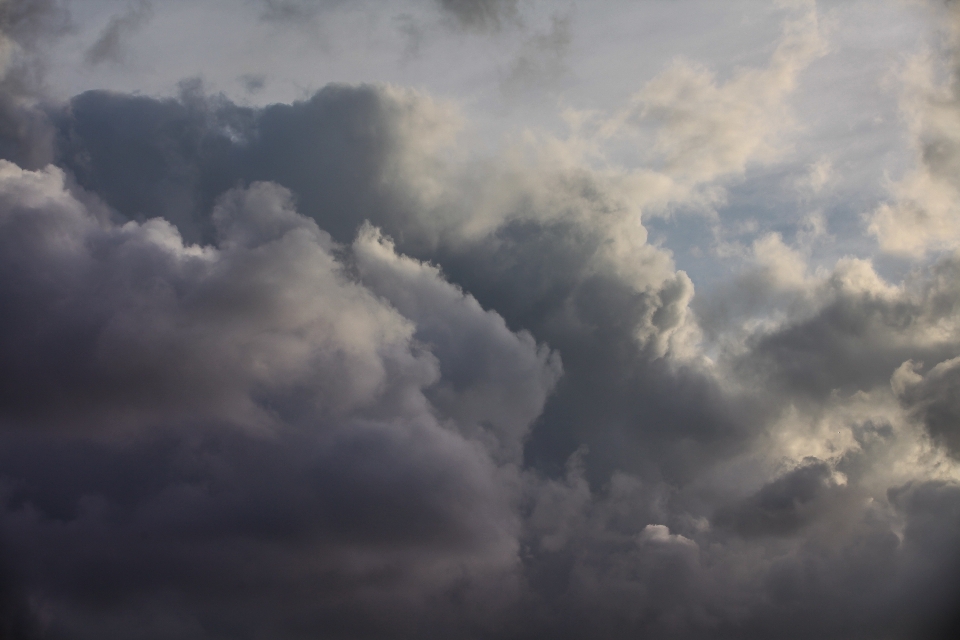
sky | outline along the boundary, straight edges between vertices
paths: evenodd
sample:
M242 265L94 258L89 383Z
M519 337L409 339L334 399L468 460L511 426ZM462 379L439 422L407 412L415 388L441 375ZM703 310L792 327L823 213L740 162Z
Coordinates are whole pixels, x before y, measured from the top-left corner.
M948 639L960 632L960 6L943 0L797 1L270 0L0 0L0 638L5 640L608 639Z

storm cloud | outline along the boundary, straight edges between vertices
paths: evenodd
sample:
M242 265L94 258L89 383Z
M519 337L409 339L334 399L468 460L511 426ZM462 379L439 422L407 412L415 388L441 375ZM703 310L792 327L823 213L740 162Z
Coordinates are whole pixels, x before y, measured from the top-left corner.
M338 28L356 34L401 20L423 27L415 58L398 39L392 60L362 82L308 82L297 100L257 103L217 88L239 76L229 63L212 59L201 77L186 67L164 92L116 90L106 80L145 57L183 15L212 21L225 10L214 0L194 5L133 3L107 12L83 3L0 4L0 522L0 636L14 638L787 638L949 638L956 630L960 579L960 254L949 224L955 52L954 6L900 7L936 45L912 62L930 71L919 89L912 74L894 89L885 156L852 139L847 150L878 164L867 185L818 129L834 112L815 118L796 106L842 70L845 50L830 41L856 31L844 9L808 4L749 14L765 36L743 48L709 25L719 62L691 53L668 58L624 92L601 91L580 62L605 49L584 34L639 17L622 7L536 6L513 2L409 2L395 15L377 3L252 2L232 19L250 46L326 28L316 63L367 55L336 40ZM490 47L484 68L463 66L478 88L457 96L377 73L443 63L470 48ZM66 97L57 87L70 63L94 80ZM287 70L246 69L265 94ZM675 7L644 5L644 19L668 25ZM547 114L540 86L569 101ZM588 83L602 100L575 100L577 83Z

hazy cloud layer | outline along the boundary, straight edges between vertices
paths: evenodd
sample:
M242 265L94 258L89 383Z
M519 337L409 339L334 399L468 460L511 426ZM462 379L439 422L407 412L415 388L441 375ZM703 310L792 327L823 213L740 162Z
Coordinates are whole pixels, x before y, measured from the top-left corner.
M892 198L856 211L845 228L823 214L850 169L821 150L805 151L804 117L792 102L830 49L822 13L811 3L783 10L781 35L732 69L714 69L709 59L677 58L604 108L563 108L564 132L532 125L501 142L481 139L467 102L390 84L330 84L294 103L251 107L205 91L201 79L184 79L171 97L90 89L63 102L44 97L41 84L6 80L40 62L29 53L65 23L55 3L36 14L10 2L1 6L5 49L0 167L0 636L14 638L182 638L950 638L958 627L955 605L960 594L960 254L949 230L951 121L959 107L908 87L905 128L921 159L892 183ZM553 31L539 37L521 24L526 5L513 2L442 2L437 5L469 38L518 39L521 57L508 76L518 92L572 70L588 8L554 10ZM118 58L147 14L142 3L115 15L87 54L93 67ZM257 2L256 23L279 33L319 18L317 3ZM687 251L672 247L669 225L705 225L714 280L699 281ZM751 189L801 221L794 226L761 224L738 209ZM946 203L904 223L912 180L940 188L916 191ZM853 233L840 258L816 254L817 242ZM953 64L952 34L930 64ZM899 251L897 269L872 256ZM150 25L169 19L156 3Z

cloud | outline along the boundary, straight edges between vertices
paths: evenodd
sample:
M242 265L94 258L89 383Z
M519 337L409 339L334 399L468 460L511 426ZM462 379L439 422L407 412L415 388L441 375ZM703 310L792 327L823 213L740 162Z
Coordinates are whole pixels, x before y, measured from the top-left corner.
M833 271L811 279L809 287L802 295L807 296L807 302L798 306L792 315L769 330L756 332L753 345L739 365L769 380L780 379L791 392L809 393L821 400L833 391L867 390L887 383L894 370L907 359L942 361L957 348L958 340L953 313L960 299L950 279L957 266L955 258L945 258L927 274L919 273L903 288L891 286L878 277L868 262L849 259L841 260Z
M819 519L823 515L817 512L823 509L826 494L837 491L838 487L833 470L827 463L816 459L806 459L802 465L764 486L755 494L737 505L720 510L714 521L721 526L730 526L742 536L779 535L795 535L803 526Z
M0 161L0 612L4 632L59 637L407 638L411 637L616 638L817 637L925 637L946 631L955 595L959 468L955 456L958 258L950 253L897 281L863 255L814 264L810 246L778 228L765 228L731 253L738 269L706 302L669 247L650 240L645 215L675 207L711 206L755 162L773 162L790 148L789 98L804 68L825 50L815 11L792 14L766 66L736 70L726 79L688 61L671 64L612 117L571 113L569 136L532 131L477 151L467 108L402 86L333 84L295 103L247 108L186 81L175 99L92 90L41 110L54 128L49 166ZM604 145L620 134L632 145L646 128L654 152L641 167L619 166ZM480 5L447 8L465 29L495 29L494 17L466 17ZM515 5L481 5L505 23ZM829 172L814 163L808 187Z
M112 206L129 217L164 217L174 223L190 241L213 238L208 213L217 196L240 181L275 181L294 191L307 215L316 218L339 242L350 242L364 219L387 224L386 231L394 234L400 222L414 222L418 214L410 195L430 192L443 169L436 152L450 145L459 125L453 108L411 90L371 86L353 87L330 85L306 101L254 110L185 90L182 100L162 100L92 91L76 97L59 119L60 158L83 185L96 190ZM424 226L420 234L437 232Z
M458 25L465 29L498 31L505 22L516 20L518 12L516 0L437 0L440 7L445 13L455 20Z
M907 123L915 157L915 167L890 185L891 199L877 207L869 217L869 232L876 237L883 251L905 256L920 257L931 251L940 251L954 247L960 235L957 206L960 194L956 176L960 161L958 82L956 71L960 38L960 10L955 3L945 3L941 19L947 33L947 50L943 56L916 55L903 67L900 78L902 83L901 112Z
M310 21L326 8L340 4L342 0L261 0L264 8L260 16L261 20L269 22L288 23L295 24L305 20Z
M661 157L664 171L673 178L695 183L711 180L719 176L742 173L748 162L769 161L779 155L778 138L791 127L792 119L787 98L797 85L799 73L826 51L817 12L814 8L785 23L782 36L766 67L738 69L727 81L718 82L713 73L699 65L678 59L634 96L632 109L619 117L630 123L654 122L658 124L653 150Z
M138 3L130 5L124 12L111 18L109 22L96 41L87 50L84 55L85 61L92 66L106 62L121 62L123 58L123 48L127 40L150 19L152 12L152 4L147 0L142 0Z
M157 589L189 582L197 600L182 618L234 615L239 610L216 603L230 581L284 584L306 596L336 574L357 584L357 605L375 612L378 589L411 589L411 597L440 592L459 580L510 580L514 562L511 466L499 468L494 459L516 465L518 446L561 372L558 358L525 334L513 334L496 315L444 281L437 270L400 256L370 227L351 249L364 280L391 294L396 307L351 278L330 237L294 210L289 192L268 182L224 193L212 214L217 245L185 245L174 227L161 220L115 224L106 208L92 209L67 190L61 170L29 172L5 161L0 168L0 236L4 250L0 294L11 313L4 316L3 388L0 417L9 460L4 476L18 478L3 518L4 548L25 551L37 536L55 541L60 551L43 562L16 563L25 584L47 584L43 607L57 611L57 632L69 635L124 624L124 610L149 617ZM107 613L92 622L70 603L81 593ZM98 585L82 584L87 561L100 565ZM269 590L232 590L238 602L265 597ZM52 478L43 470L64 455ZM390 566L396 577L376 587ZM251 617L250 624L287 625ZM75 486L64 495L59 477ZM125 566L136 566L138 578L126 574ZM294 570L306 554L310 565Z
M18 49L33 50L39 45L42 38L53 34L62 33L69 23L69 13L55 0L40 0L36 1L8 0L0 7L0 33L2 33L2 69L6 71Z
M8 0L0 4L0 157L13 160L32 168L41 167L53 158L53 130L42 110L36 109L45 66L44 59L45 46L70 27L69 12L56 0Z
M243 74L239 79L248 93L253 94L260 92L266 84L266 77L262 74Z
M820 193L828 183L836 179L833 166L829 158L823 157L808 166L808 174L797 180L796 184L799 191L809 191L815 194Z
M549 87L569 71L564 61L572 39L570 15L553 15L550 29L547 33L535 34L526 39L517 57L512 63L508 72L501 80L501 88L507 95L527 92L540 87Z
M865 492L876 452L866 448L890 446L890 435L872 442L864 436L864 448L832 461L810 458L714 514L712 522L683 512L697 502L685 489L652 485L625 474L616 474L604 488L592 492L583 477L582 452L572 460L563 479L549 482L538 492L526 539L534 558L527 571L549 611L537 625L560 637L580 637L598 628L617 638L641 632L653 637L716 637L731 626L748 637L844 636L835 625L854 620L868 638L889 633L905 637L923 631L945 611L946 594L955 594L953 563L957 555L943 546L953 539L952 525L930 516L938 509L952 510L956 483L933 481L891 487L889 508L884 488L873 498ZM937 604L913 595L907 576L918 569L915 579L930 587ZM889 525L900 518L912 522L897 535ZM914 492L936 499L919 499L915 510L906 497ZM844 601L843 613L831 614L829 602ZM786 621L796 630L795 636L781 632ZM920 552L927 535L932 546ZM850 597L850 585L856 585L857 597ZM947 563L936 568L938 556ZM894 615L884 606L898 609Z
M88 421L107 426L112 422L123 423L141 411L160 420L196 413L201 405L212 411L206 418L238 419L242 413L250 424L269 425L270 416L249 403L248 388L279 391L303 375L334 376L327 382L343 381L344 386L325 400L315 396L308 402L344 409L369 401L386 373L379 354L408 339L410 329L398 318L383 317L376 301L340 287L332 258L321 250L330 240L316 228L303 227L280 195L261 186L244 201L225 200L215 215L220 241L234 251L216 256L207 248L183 244L175 228L160 219L101 232L100 225L63 189L62 174L55 170L30 175L7 163L3 168L7 196L4 225L7 269L18 269L21 278L5 277L9 300L20 310L5 325L7 335L22 335L13 349L34 355L30 368L36 372L15 384L10 370L6 405L9 418L39 420L48 411L59 424ZM303 290L304 302L341 291L343 303L372 323L358 321L348 327L335 316L291 305L299 274L317 273L316 288ZM250 329L230 311L248 306L259 310L265 323L256 340L237 350L235 339ZM259 275L258 260L265 260L294 289L285 296ZM342 372L324 374L314 358L328 352L339 361ZM63 340L71 347L70 367L49 371ZM182 314L219 323L219 339L202 326L176 319ZM93 295L104 272L116 274L113 291ZM30 336L29 327L46 315L49 333ZM221 270L249 275L244 281L218 280ZM245 206L264 208L272 217L243 216ZM42 274L52 268L63 275L45 283ZM60 306L59 322L49 315L50 304ZM4 362L22 361L17 352L7 352ZM89 253L102 245L100 260ZM225 365L227 375L217 375L215 369ZM39 355L49 348L50 361Z
M89 193L72 187L60 169L30 172L4 164L7 214L3 294L19 314L4 318L6 335L24 335L1 360L21 364L6 373L5 419L11 486L4 519L4 543L18 550L18 589L48 593L43 602L66 636L124 626L131 617L198 636L239 623L266 636L341 629L346 636L410 635L417 629L576 638L586 634L711 637L734 627L749 636L773 636L784 616L804 635L835 636L844 626L824 608L857 585L851 615L868 633L894 627L907 636L935 614L903 596L911 574L926 582L947 580L923 552L906 557L898 538L920 514L885 496L907 482L932 482L947 461L911 427L916 420L889 387L890 376L908 358L942 361L952 347L953 259L897 287L882 280L867 260L843 259L830 271L811 270L804 255L777 235L760 236L750 250L753 273L737 286L780 302L747 309L773 318L750 326L710 364L697 347L699 319L690 309L694 286L665 249L650 245L621 173L588 168L568 141L531 138L521 154L477 159L458 156L458 111L413 91L374 86L330 86L304 102L252 110L186 90L178 101L87 92L56 116L62 162ZM86 557L105 575L89 607L78 602ZM44 557L28 545L46 539L61 552Z
M392 242L382 237L379 231L368 225L362 228L353 246L361 281L419 326L414 337L429 347L438 360L443 379L427 393L434 405L454 420L471 437L497 437L488 445L500 458L518 462L522 459L522 445L531 423L538 417L549 394L562 372L560 357L545 347L538 347L529 332L512 333L499 315L492 311L483 311L475 299L443 281L437 268L397 255Z
M725 411L710 380L693 371L674 373L665 356L677 348L693 286L663 251L647 245L642 225L612 245L609 239L628 224L615 204L623 196L607 178L550 163L506 165L478 186L440 163L459 121L449 109L411 92L372 87L330 87L304 103L253 110L187 95L175 102L89 92L58 117L62 156L83 186L96 190L115 210L67 190L59 169L30 173L8 164L7 297L21 315L9 319L6 334L25 336L4 362L32 361L19 377L10 369L5 415L9 425L43 424L46 433L89 433L95 450L136 425L144 456L162 455L148 435L169 433L172 461L155 463L160 469L200 454L179 430L193 429L237 450L215 464L244 469L247 441L278 440L275 466L280 469L289 449L312 451L299 434L320 428L324 444L302 471L384 448L435 477L438 488L451 486L443 468L476 469L460 497L436 498L438 536L466 536L481 546L456 547L478 555L476 607L495 600L485 585L516 581L519 522L511 507L525 459L562 460L584 440L596 450L600 475L649 446L642 458L670 477L685 474L733 435L726 417L718 428L713 410ZM447 563L464 562L459 552L435 560L411 559L405 584L383 592L440 593L449 586ZM175 469L160 474L176 499L155 522L183 513L222 513L227 523L263 508L196 503ZM337 496L381 466L384 486L405 486L386 452L352 480L322 476ZM303 509L333 519L316 531L345 522L323 494L280 517L277 526ZM488 217L481 225L455 203L471 188L479 188ZM429 462L404 443L424 441L452 453L456 463ZM437 256L445 274L475 296L445 282L438 267L397 253L403 247ZM377 513L379 479L357 496L359 514ZM490 515L479 529L444 510L447 503ZM683 452L669 430L674 424L686 424L690 436L709 443ZM187 520L175 538L230 524ZM295 211L291 193L271 182L234 190L236 180L275 180L292 190L306 219ZM46 520L31 507L14 519L33 532ZM39 583L76 571L65 565L26 577ZM431 504L432 494L414 480L410 494ZM271 476L261 480L283 496L290 486ZM397 428L407 435L395 446L380 440ZM355 531L371 535L380 524L361 519ZM351 605L372 613L379 605L362 597ZM393 556L361 549L376 566ZM393 243L363 219L383 225L400 242ZM43 457L50 446L19 435ZM436 573L421 590L418 566ZM28 333L42 316L47 333ZM162 555L165 565L180 566L179 556ZM221 619L213 605L202 605L204 615ZM158 583L147 574L144 599ZM10 508L48 500L39 494ZM177 226L147 216L167 213ZM211 474L204 464L182 473ZM121 446L116 464L134 454ZM351 570L329 569L353 581ZM158 486L147 476L133 484ZM674 384L689 389L674 397Z
M395 254L390 243L368 226L352 249L359 269L373 290L351 281L333 253L336 246L327 234L294 210L289 191L269 183L256 183L247 190L230 190L219 199L213 214L217 246L185 245L174 227L160 219L114 225L104 210L91 210L66 190L61 171L26 172L5 161L0 178L3 191L4 294L19 312L5 316L4 333L14 339L2 360L10 366L20 362L20 381L12 368L5 373L4 414L10 423L51 421L61 427L120 429L129 424L191 420L233 422L253 428L271 428L288 420L321 420L363 411L393 415L426 410L423 388L446 382L434 390L438 403L434 411L473 430L478 438L488 429L516 442L537 415L560 372L560 360L526 334L514 335L498 316L444 281L437 270ZM55 354L67 343L73 355L66 366L58 366ZM483 367L476 354L460 351L468 343L491 363ZM43 316L46 330L32 331Z
M917 365L911 361L906 362L894 372L892 379L894 390L902 402L925 426L933 438L945 446L954 457L960 456L960 407L955 394L960 387L960 358L953 358L936 364L925 376L916 372Z

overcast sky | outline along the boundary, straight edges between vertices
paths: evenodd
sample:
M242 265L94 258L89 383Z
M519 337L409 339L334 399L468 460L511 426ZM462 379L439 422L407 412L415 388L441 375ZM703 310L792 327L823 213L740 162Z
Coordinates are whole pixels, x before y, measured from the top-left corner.
M960 7L940 0L739 2L450 0L0 0L0 639L436 639L947 639L960 632Z

